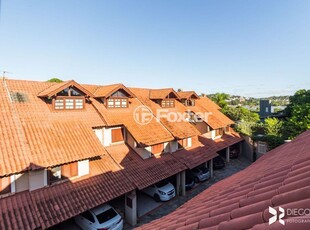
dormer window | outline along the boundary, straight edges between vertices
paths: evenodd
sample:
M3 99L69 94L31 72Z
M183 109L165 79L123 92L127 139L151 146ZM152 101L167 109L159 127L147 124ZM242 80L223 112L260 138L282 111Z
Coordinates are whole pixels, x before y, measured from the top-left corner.
M94 95L86 89L74 81L70 80L65 82L51 84L50 87L39 93L37 96L43 99L48 104L52 104L53 109L58 110L81 110L85 108L85 104L86 98L93 97L94 97Z
M199 97L194 91L183 91L185 92L181 91L183 92L178 92L179 95L181 99L182 104L186 106L195 106L195 100L200 98Z
M163 99L161 102L161 107L166 108L171 108L175 107L175 100L173 99Z
M195 106L195 99L186 99L188 100L184 100L183 103L185 106Z
M128 106L128 98L129 94L124 91L120 89L112 94L108 99L107 97L107 107L110 108L127 108Z
M77 110L84 109L85 99L85 98L84 94L74 87L69 87L56 94L56 96L54 102L54 109L57 110Z

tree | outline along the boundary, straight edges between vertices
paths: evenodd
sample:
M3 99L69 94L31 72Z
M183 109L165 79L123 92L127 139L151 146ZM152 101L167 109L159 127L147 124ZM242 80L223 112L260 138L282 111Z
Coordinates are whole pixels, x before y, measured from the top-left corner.
M309 129L310 129L310 90L309 90L301 89L303 90L298 90L294 95L290 97L290 102L285 111L287 118L285 122L284 123L282 132L284 137L287 139L292 139L301 133Z
M56 78L52 78L47 81L49 82L55 82L57 83L64 82L60 79Z
M180 87L177 91L178 92L182 92L183 91Z
M281 132L283 127L283 122L276 118L266 118L265 121L264 125L265 133L266 135L277 136L281 136Z
M253 131L259 123L258 122L260 121L259 116L258 114L247 109L242 107L235 107L227 106L222 110L224 114L228 116L231 119L236 122L236 130L241 133L247 135L252 135Z
M226 101L229 97L229 95L224 93L217 93L211 97L211 101L212 100L219 106L223 109L224 107L225 109L227 105L227 101Z

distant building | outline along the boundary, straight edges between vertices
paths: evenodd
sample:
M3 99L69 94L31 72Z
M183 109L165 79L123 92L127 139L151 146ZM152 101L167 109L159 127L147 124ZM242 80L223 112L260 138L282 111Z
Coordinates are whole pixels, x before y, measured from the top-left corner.
M262 121L266 118L268 118L271 114L272 113L271 110L271 104L270 100L264 99L260 99L260 110L259 112L260 118Z

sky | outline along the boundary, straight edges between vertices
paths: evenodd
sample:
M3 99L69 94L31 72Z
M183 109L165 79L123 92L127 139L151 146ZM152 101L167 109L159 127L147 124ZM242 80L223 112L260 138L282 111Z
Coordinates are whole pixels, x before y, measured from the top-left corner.
M1 0L0 29L0 71L8 71L5 76L12 79L39 80L44 81L54 77L66 80L75 79L78 83L103 84L121 83L131 87L165 88L170 87L186 90L194 90L198 93L208 93L223 92L238 95L260 97L275 95L289 95L302 88L310 89L310 0L302 0L159 0L55 0L51 1L33 0Z

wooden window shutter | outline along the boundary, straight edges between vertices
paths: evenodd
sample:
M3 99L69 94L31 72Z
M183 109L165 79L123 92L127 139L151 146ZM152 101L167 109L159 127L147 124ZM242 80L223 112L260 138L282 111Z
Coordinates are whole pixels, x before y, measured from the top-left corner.
M164 150L164 144L156 144L158 145L153 145L152 148L152 153L154 154L158 154L163 152Z
M4 194L12 192L11 191L11 182L10 177L2 177L4 178L0 178L0 194Z
M70 169L71 177L78 176L78 162L74 162L70 164Z
M112 143L123 141L124 139L123 133L123 129L121 128L117 128L119 129L112 129L111 131L112 139Z
M62 177L69 178L73 177L78 176L78 162L74 162L66 165L61 166L61 173Z
M71 169L70 164L66 164L68 165L62 165L61 168L61 176L66 178L70 178L71 176Z
M183 146L184 148L188 146L188 139L186 138L184 139L183 140Z

